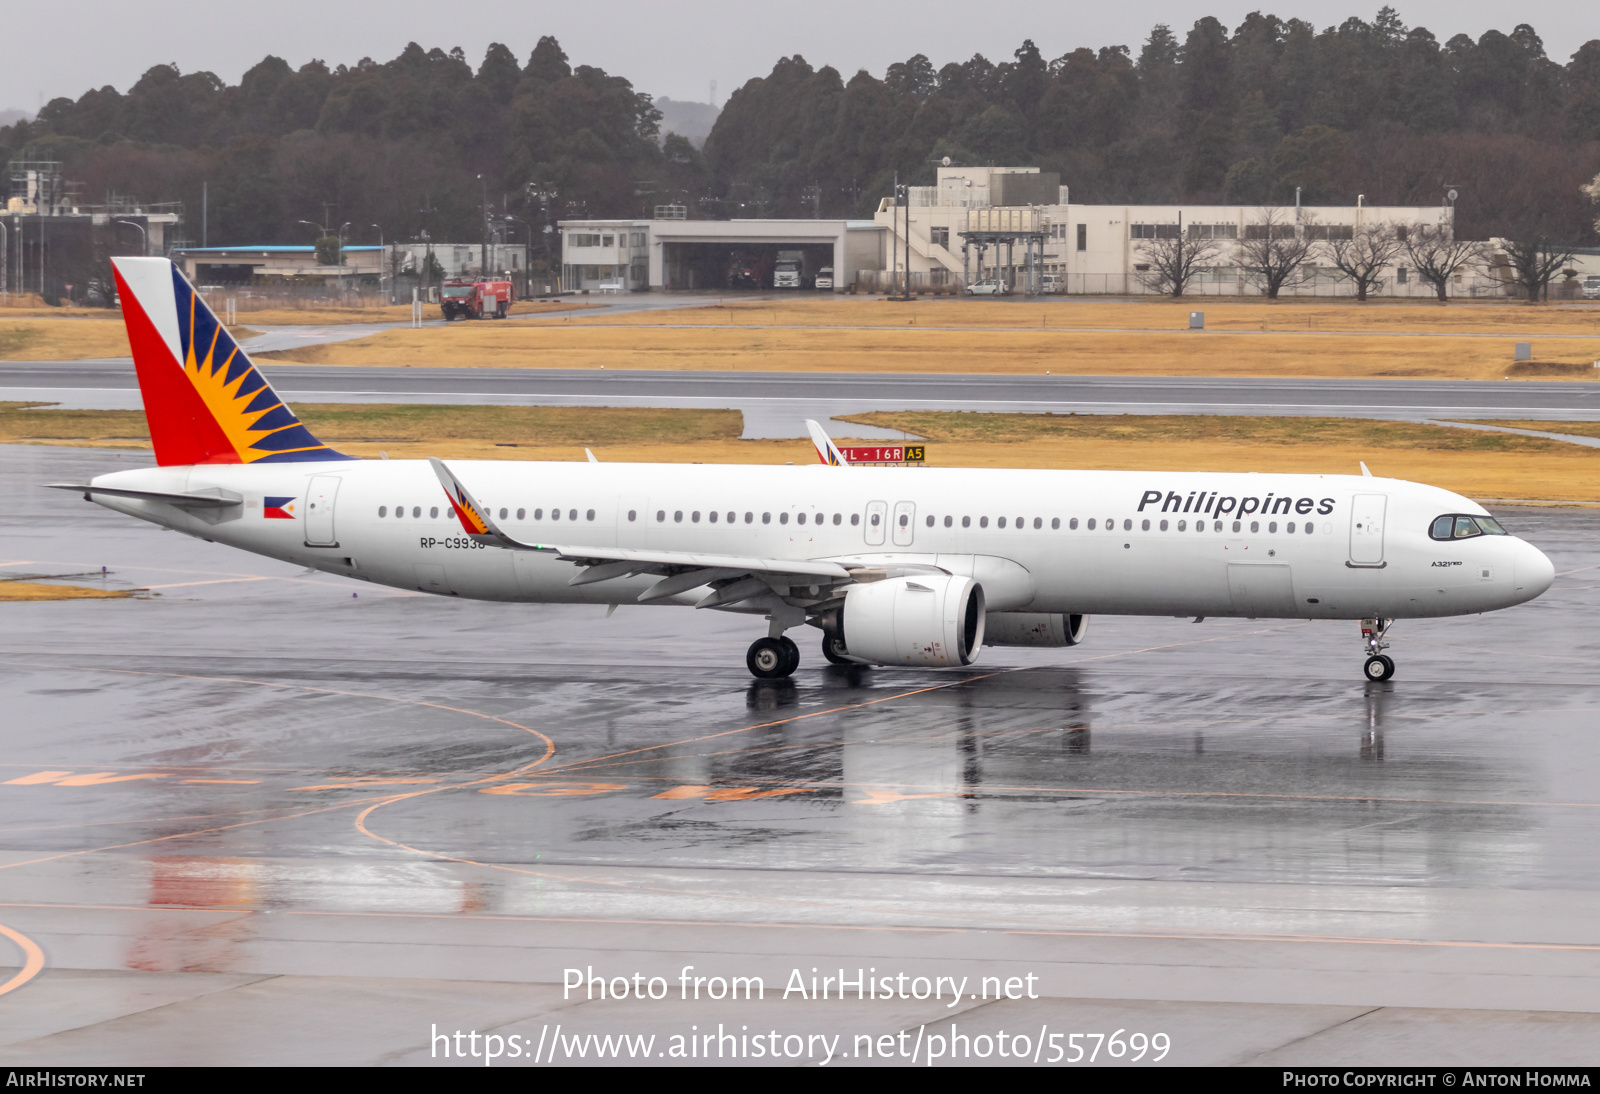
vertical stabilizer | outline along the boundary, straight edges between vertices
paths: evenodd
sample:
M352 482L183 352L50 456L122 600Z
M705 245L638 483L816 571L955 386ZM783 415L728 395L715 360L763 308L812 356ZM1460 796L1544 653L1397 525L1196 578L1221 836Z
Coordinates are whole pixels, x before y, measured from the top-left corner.
M166 258L114 258L112 262L157 463L163 465L351 460L318 441L281 400L180 271Z

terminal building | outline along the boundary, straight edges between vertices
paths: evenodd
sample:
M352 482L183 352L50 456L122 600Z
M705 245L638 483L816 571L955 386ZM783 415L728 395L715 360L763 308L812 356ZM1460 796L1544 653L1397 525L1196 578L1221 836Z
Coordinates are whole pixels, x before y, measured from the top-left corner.
M909 285L913 292L959 292L978 281L1000 281L1009 292L1131 295L1155 293L1142 244L1176 236L1213 243L1215 263L1203 269L1186 290L1189 295L1254 295L1261 290L1239 266L1236 244L1260 233L1291 231L1314 241L1340 239L1373 226L1448 226L1454 221L1451 206L1339 206L1075 205L1058 175L1031 167L938 167L934 185L907 187L901 203L883 197L872 220L687 220L683 206L658 207L652 220L562 220L562 288L567 291L723 290L772 287L771 266L779 251L801 252L809 288L819 268L832 268L832 291L897 291ZM1283 290L1283 295L1354 295L1349 281L1315 250L1300 272ZM1375 291L1382 295L1430 297L1434 290L1406 267L1403 253ZM1504 295L1505 282L1476 270L1457 277L1456 296Z

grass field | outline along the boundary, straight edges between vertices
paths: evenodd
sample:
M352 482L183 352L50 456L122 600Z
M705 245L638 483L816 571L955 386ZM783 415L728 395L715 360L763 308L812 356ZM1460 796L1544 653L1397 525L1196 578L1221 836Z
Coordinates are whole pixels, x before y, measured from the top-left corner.
M128 598L131 594L127 591L95 589L77 586L9 580L0 580L0 603L11 601L29 601Z
M850 419L860 424L901 429L927 438L930 466L1249 471L1356 474L1363 460L1375 474L1428 482L1474 497L1600 503L1600 451L1556 441L1401 422L1330 418L1178 416L1055 416L907 412L866 414ZM817 458L808 440L740 440L740 412L653 409L418 406L306 404L297 409L314 433L341 451L364 457L583 460L586 446L605 462L810 463ZM0 405L0 442L128 448L148 447L148 433L139 411L64 411L13 403ZM1532 423L1518 426L1561 430L1569 423Z
M1474 379L1545 378L1600 380L1600 310L1484 304L1454 306L1207 304L1207 332L1186 331L1188 305L932 300L907 304L849 299L752 303L626 315L584 313L538 324L462 324L440 329L387 331L371 337L269 354L271 358L314 364L355 365L676 369L680 370L1148 375L1424 377ZM1514 341L1534 340L1534 360L1514 365Z

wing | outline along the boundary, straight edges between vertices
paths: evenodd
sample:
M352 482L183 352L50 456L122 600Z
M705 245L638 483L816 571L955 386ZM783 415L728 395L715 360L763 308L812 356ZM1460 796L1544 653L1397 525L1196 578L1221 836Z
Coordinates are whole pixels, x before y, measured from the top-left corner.
M489 510L478 502L441 459L429 459L467 535L478 542L513 550L541 553L584 567L568 583L578 585L647 574L662 578L636 598L645 604L709 584L713 591L696 603L696 607L721 607L771 596L792 605L811 607L825 602L845 585L886 577L885 568L861 563L773 558L659 550L525 542L507 534L495 524Z

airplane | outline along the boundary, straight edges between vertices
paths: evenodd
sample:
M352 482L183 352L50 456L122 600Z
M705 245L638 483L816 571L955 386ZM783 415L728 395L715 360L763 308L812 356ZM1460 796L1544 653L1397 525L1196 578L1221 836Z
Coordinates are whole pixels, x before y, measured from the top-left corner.
M368 460L341 454L320 441L287 407L181 272L165 258L115 258L114 268L157 465L52 486L168 529L351 579L456 598L541 603L672 605L760 616L767 628L747 649L746 666L758 679L786 678L799 668L800 648L786 633L805 624L821 630L823 656L834 664L958 667L976 662L984 646L1071 647L1083 641L1094 614L1359 621L1365 678L1382 682L1396 673L1386 637L1394 620L1482 613L1532 601L1553 583L1551 560L1466 497L1428 485L1363 475L852 467L816 422L807 422L820 462L798 467L521 461Z

